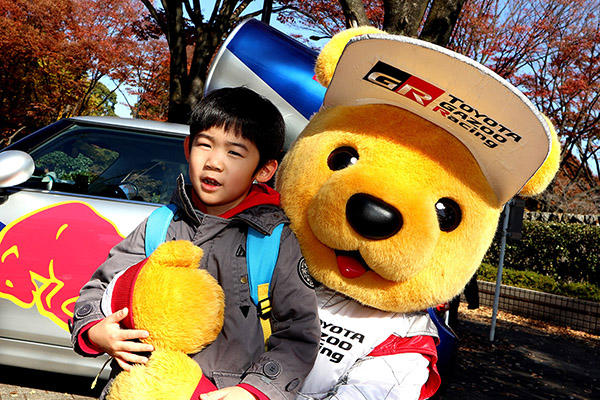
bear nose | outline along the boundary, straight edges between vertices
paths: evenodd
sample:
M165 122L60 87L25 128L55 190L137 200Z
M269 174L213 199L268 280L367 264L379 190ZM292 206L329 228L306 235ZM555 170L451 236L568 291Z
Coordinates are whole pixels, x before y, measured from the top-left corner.
M346 206L346 218L353 229L362 236L369 239L378 240L389 238L399 231L403 225L403 219L401 213L396 208L380 199L371 195L363 193L358 193L351 196L348 200Z

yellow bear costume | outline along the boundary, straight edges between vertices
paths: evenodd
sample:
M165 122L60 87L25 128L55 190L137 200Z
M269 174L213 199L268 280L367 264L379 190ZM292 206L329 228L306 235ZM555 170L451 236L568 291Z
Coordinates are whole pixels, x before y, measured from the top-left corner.
M486 68L458 54L418 40L385 34L372 28L358 28L337 34L321 52L315 70L320 83L328 87L322 109L313 116L282 162L276 181L283 205L300 244L311 276L322 285L317 287L322 331L321 347L317 361L301 391L305 398L365 399L428 398L437 388L431 340L437 335L426 313L420 311L444 302L458 294L473 275L492 241L503 205L516 194L531 195L541 192L556 174L559 158L559 142L550 124L518 90Z
M131 328L148 330L150 336L142 341L153 345L154 349L146 365L134 365L130 371L123 371L115 379L107 396L107 400L142 400L147 399L178 400L196 398L201 389L202 371L198 364L186 354L198 352L215 339L222 328L224 313L224 295L222 289L214 278L207 271L197 268L203 253L201 249L188 241L170 241L160 245L148 259L131 268L137 273L130 301Z

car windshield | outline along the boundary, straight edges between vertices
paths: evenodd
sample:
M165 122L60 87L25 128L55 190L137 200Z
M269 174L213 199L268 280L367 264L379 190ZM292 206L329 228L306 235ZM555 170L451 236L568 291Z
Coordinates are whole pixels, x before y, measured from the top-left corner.
M173 137L108 128L84 127L75 125L30 151L36 166L34 176L27 182L26 186L71 193L94 195L164 204L168 203L179 173L187 174L187 165L182 146L183 138Z

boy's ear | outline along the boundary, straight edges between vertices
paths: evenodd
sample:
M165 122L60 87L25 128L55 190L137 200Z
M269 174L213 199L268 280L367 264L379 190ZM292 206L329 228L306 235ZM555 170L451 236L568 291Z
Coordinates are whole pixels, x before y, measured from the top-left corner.
M261 183L265 183L269 181L274 175L277 169L278 165L277 160L270 160L259 169L255 176L255 180Z
M183 143L184 149L185 157L188 162L189 162L190 149L189 148L189 136L187 136L184 141L184 145Z

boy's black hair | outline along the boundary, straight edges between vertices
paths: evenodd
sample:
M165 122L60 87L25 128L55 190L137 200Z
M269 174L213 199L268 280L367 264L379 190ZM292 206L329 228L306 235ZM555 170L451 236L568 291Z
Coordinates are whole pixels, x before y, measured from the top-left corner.
M189 142L190 150L195 137L198 133L214 127L222 127L227 131L232 130L253 143L257 147L260 157L257 170L263 166L270 160L280 160L285 136L285 125L282 115L272 102L252 90L245 87L235 87L215 90L207 95L193 107L189 118L190 132Z

